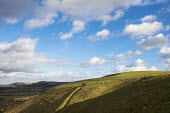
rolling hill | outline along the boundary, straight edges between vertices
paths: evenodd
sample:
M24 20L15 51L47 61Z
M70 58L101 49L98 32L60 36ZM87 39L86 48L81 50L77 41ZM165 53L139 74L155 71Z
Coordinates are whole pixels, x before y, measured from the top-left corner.
M170 113L170 71L139 71L137 72L128 72L110 75L99 78L80 81L69 83L54 87L35 97L22 103L15 107L11 109L6 111L5 113L145 113L143 112L152 113Z
M53 82L39 81L41 82L33 83L28 83L18 82L7 85L0 85L0 113L7 110L8 109L9 109L23 102L23 101L30 100L28 99L35 97L33 96L38 95L42 93L50 88L63 84L67 83L65 82Z

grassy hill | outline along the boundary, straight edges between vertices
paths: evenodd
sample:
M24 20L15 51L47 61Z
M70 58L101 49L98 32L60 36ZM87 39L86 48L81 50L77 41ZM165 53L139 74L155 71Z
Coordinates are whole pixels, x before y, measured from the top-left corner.
M0 85L0 113L5 110L10 109L15 106L21 103L26 100L29 100L31 98L36 97L34 96L42 93L50 88L63 84L65 84L65 82L50 82L40 81L42 82L33 83L29 83L17 82L12 84L6 85Z
M19 105L5 112L6 113L145 113L143 112L152 113L170 113L170 71L142 71L140 72L129 72L110 75L99 78L80 81L69 83L62 85L54 87L48 90L40 95L22 103Z

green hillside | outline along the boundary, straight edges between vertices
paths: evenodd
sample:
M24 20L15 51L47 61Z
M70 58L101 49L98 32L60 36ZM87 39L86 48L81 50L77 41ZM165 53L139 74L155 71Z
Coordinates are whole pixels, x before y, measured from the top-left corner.
M142 71L140 72L129 72L112 75L105 76L100 78L93 79L74 82L54 87L48 90L40 95L22 103L16 107L9 110L4 113L65 113L145 113L143 112L152 113L170 113L170 71Z
M65 82L51 82L39 81L41 82L33 83L28 83L18 82L7 85L0 85L0 113L2 113L2 112L12 108L17 105L36 96L53 87L56 86L63 84L65 84Z

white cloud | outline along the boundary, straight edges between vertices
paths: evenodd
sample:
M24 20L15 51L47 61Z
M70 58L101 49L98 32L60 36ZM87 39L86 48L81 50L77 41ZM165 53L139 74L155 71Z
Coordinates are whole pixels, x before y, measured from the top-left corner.
M40 28L47 26L54 23L56 18L57 18L57 15L59 14L56 13L57 9L58 0L45 0L41 2L42 4L41 8L40 6L38 7L37 8L35 11L36 12L34 18L26 20L26 22L24 24L25 27L29 29Z
M88 62L86 62L81 64L81 66L86 67L88 67L96 65L100 65L106 63L107 61L103 59L96 57L91 58Z
M165 28L166 31L170 30L170 25L167 25Z
M82 21L73 21L73 25L72 32L76 32L74 33L79 32L85 30L85 23Z
M69 79L73 78L73 79L77 78L81 79L80 78L82 79L91 77L91 73L89 72L66 72L61 71L57 72L54 72L47 74L46 73L46 77L58 78L69 78Z
M6 19L6 22L9 24L15 24L19 21L16 19Z
M165 62L165 66L167 66L167 69L165 69L169 71L170 69L170 47L166 46L163 47L161 47L159 52L158 53L160 56L162 61L163 60Z
M141 59L137 59L134 63L126 66L127 65L120 65L115 68L115 71L119 72L134 71L155 71L159 69L157 68L154 66L153 66L150 68L148 68L146 63L142 60Z
M170 47L164 46L163 48L162 46L159 52L159 54L170 54Z
M103 37L105 37L109 35L110 33L110 31L106 29L104 29L101 31L96 33L96 36Z
M26 39L22 38L24 39L17 39L19 40L12 42L14 43L0 43L0 53L4 53L15 52L30 52L34 51L36 44L37 39L24 38Z
M38 68L40 68L40 66L50 64L57 65L55 66L68 65L72 62L66 59L59 61L61 60L52 60L47 58L41 53L35 53L35 50L37 39L23 38L21 39L19 39L11 43L0 43L0 71L5 72L3 73L18 72L24 72L29 73L38 72L42 71Z
M1 82L6 84L9 83L19 82L23 81L21 82L32 82L45 81L49 81L66 82L75 81L79 80L88 79L92 77L93 73L87 72L72 72L56 71L58 72L44 73L32 73L18 72L14 72L6 73L0 72L0 79L3 81ZM28 79L25 79L26 78Z
M142 22L151 22L156 20L157 18L157 16L153 15L148 15L140 19Z
M145 39L141 39L143 40L137 42L136 45L141 48L148 50L154 48L158 48L162 46L168 45L170 41L169 42L168 38L166 38L163 34L159 34L155 36L150 36Z
M89 40L94 41L100 40L104 40L109 38L110 32L108 29L103 29L103 30L98 32L94 35L88 37Z
M103 22L103 25L105 25L109 22L113 20L117 20L118 19L124 15L124 11L120 10L116 10L118 11L115 11L115 15L114 16L108 15L102 16L100 20L104 21Z
M114 56L114 53L109 53L104 56L106 56L110 57Z
M3 22L7 22L7 20L18 20L16 21L8 21L8 23L12 23L13 24L17 22L21 19L25 17L29 18L25 22L24 26L29 29L40 28L47 26L54 23L56 20L58 13L62 14L63 17L69 17L66 19L72 20L91 21L97 20L98 21L103 21L103 25L109 22L110 21L115 20L119 18L124 14L124 10L125 10L132 6L137 6L148 5L156 3L164 2L166 0L125 0L127 1L121 0L104 0L106 1L101 0L97 0L93 1L89 0L44 0L40 1L36 0L35 1L31 0L4 0L0 0L0 21Z
M61 33L59 34L59 38L63 40L68 39L73 37L73 35L82 31L85 30L85 23L82 21L81 21L75 20L77 21L73 21L72 26L73 26L69 32L70 33Z
M102 20L101 18L107 15L108 15L112 18L113 17L116 19L120 17L121 14L119 12L114 14L116 15L114 16L110 14L113 12L118 10L116 9L123 9L123 10L127 9L132 6L134 6L145 5L150 4L158 1L154 0L155 1L142 0L125 0L127 1L121 0L104 0L106 1L101 0L97 0L93 1L89 0L64 0L60 1L58 0L58 4L55 6L58 7L59 11L65 14L70 16L73 19L78 19L87 21L96 20Z
M124 59L127 59L132 57L132 55L139 55L143 53L137 50L136 51L132 52L134 51L130 51L123 53L117 55L112 59L107 60L96 57L91 58L90 60L81 64L82 67L88 67L93 66L100 65L108 63L112 63L115 62L113 63L118 64L126 62ZM112 53L104 55L107 56L111 56L111 57L115 55Z
M144 53L138 50L137 49L134 53L134 54L139 55L143 54Z
M47 26L54 23L56 18L57 18L58 14L57 13L58 9L57 4L58 6L58 0L43 0L41 3L42 5L36 8L35 13L33 18L26 20L26 22L24 24L25 27L29 29L40 28Z
M26 16L31 16L34 12L37 7L38 7L38 3L34 1L30 0L0 0L0 21L3 22L10 24L14 24L18 22L18 21L22 19Z
M113 63L118 64L126 62L124 59L127 59L132 57L132 55L138 55L143 54L141 51L137 50L135 51L128 51L124 53L120 53L120 54L113 56L115 55L112 53L107 54L104 56L112 56L110 57L114 56L115 57L113 59L107 60L96 57L91 58L90 60L81 64L82 67L88 67L92 66L101 65L106 63L110 63L115 62Z
M63 34L62 32L62 34L59 38L63 40L71 38L73 35L72 33L65 33Z
M127 59L132 57L132 51L127 51L129 52L121 53L115 56L116 61L117 60L122 59Z
M124 33L127 34L131 34L132 37L140 36L153 35L157 33L161 30L163 29L163 27L162 23L156 21L154 22L144 22L140 24L131 24L127 25L124 29Z
M130 51L132 50L122 53L121 53L117 55L116 55L114 59L116 60L127 59L133 57L131 56L135 54L136 55L144 54L142 52L138 50L134 51Z
M46 15L44 15L44 17L35 18L27 20L24 24L25 27L29 29L40 28L47 26L54 23L55 21L54 17L55 19L57 16L57 14L53 13L50 14L50 13Z
M102 17L109 14L117 8L122 7L129 7L132 3L130 1L125 3L126 2L112 0L108 0L104 1L100 0L96 1L86 0L76 0L72 1L66 0L62 0L64 1L60 1L58 5L60 7L60 11L74 19L78 19L87 21L94 20L98 20ZM130 0L134 3L136 1L132 0L134 1Z

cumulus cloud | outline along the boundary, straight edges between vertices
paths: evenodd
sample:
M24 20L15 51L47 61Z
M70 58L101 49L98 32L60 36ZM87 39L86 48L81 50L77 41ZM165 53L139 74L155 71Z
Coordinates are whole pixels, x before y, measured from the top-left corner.
M114 59L117 60L127 59L132 57L132 55L137 55L144 54L142 52L138 50L134 51L130 51L132 50L122 53L121 53L117 55L116 55Z
M132 56L132 51L127 51L129 52L121 53L115 56L115 58L116 60L121 59L125 59L133 57Z
M115 71L118 72L134 71L155 71L159 69L157 68L154 66L153 66L149 68L148 68L146 63L141 59L137 59L133 64L127 65L120 65L115 68Z
M0 72L0 78L2 81L2 83L7 83L22 82L20 81L25 82L32 82L45 81L49 81L66 82L75 81L79 80L88 79L92 77L93 73L87 72L72 72L56 71L58 72L44 73L32 73L18 72L14 72L6 73ZM25 79L26 78L28 79Z
M72 32L76 32L74 33L82 31L85 29L85 23L82 21L73 21L73 25Z
M142 22L148 22L155 21L157 18L157 16L153 15L148 15L140 19Z
M20 19L22 19L26 16L30 16L34 13L36 8L38 7L38 3L31 0L0 0L0 20L1 22L5 22L8 23L13 24L17 23Z
M165 66L167 66L167 69L165 69L169 71L170 69L170 47L166 46L162 46L164 47L161 47L159 52L158 53L160 56L162 61L163 60L165 62Z
M40 28L47 26L54 23L56 18L57 18L58 15L56 11L57 11L57 7L56 7L58 3L58 0L44 0L41 2L42 4L43 5L36 8L34 17L30 19L26 20L26 22L24 24L25 27L29 29Z
M46 73L46 77L60 78L69 78L71 80L77 79L81 79L90 78L92 74L93 73L87 72L66 72L60 71L58 72L54 72L47 74Z
M107 62L105 59L103 59L96 57L91 58L89 61L88 61L84 63L81 64L81 66L85 67L96 66L94 65L99 65L103 64Z
M52 13L50 14L44 15L44 17L35 18L27 20L24 24L25 27L29 29L40 28L47 26L54 23L55 21L55 19L53 18L57 17L57 14L53 13L55 14Z
M2 21L6 21L13 24L17 22L20 18L29 17L27 21L25 22L24 26L29 29L40 28L47 26L54 23L57 17L58 13L62 14L63 17L67 17L72 20L91 21L97 20L98 21L103 21L103 25L109 22L110 21L115 20L119 18L124 14L124 10L125 10L132 6L137 6L148 5L156 3L164 2L166 0L125 0L127 1L121 0L104 0L106 1L101 0L97 0L93 1L89 0L45 0L40 1L26 0L1 0L0 3L0 20Z
M115 15L111 16L112 15L108 15L102 16L100 20L102 20L103 25L105 25L109 22L113 20L117 20L118 19L124 15L124 11L120 10L116 10L118 11L115 11Z
M141 48L148 50L154 48L159 48L159 47L168 45L170 41L168 40L170 39L166 38L163 34L159 34L155 36L150 36L145 39L141 39L143 40L137 42L136 45Z
M68 39L74 36L73 35L72 33L61 33L61 37L59 34L60 37L59 38L63 40Z
M59 38L63 40L66 39L72 38L74 34L78 33L84 30L85 30L85 23L82 21L75 20L77 21L73 21L72 26L73 26L69 32L70 33L61 33L59 34Z
M108 29L103 29L103 30L98 32L94 35L88 37L89 40L94 41L100 40L104 40L109 38L110 32Z
M170 47L164 46L163 48L162 46L159 52L159 54L166 55L164 54L169 54L170 52Z
M87 0L68 0L64 0L60 1L58 0L58 4L57 6L59 7L59 11L64 13L64 14L68 15L73 19L78 19L87 21L96 20L102 20L101 18L107 15L109 15L112 20L112 16L113 17L116 19L118 18L123 14L118 11L116 14L115 12L115 16L110 14L113 12L118 10L117 9L121 8L122 9L127 9L132 6L134 6L145 5L150 4L158 1L154 0L125 0L127 1L121 0L104 0L106 1L100 0L95 1Z
M52 64L58 66L63 66L70 65L72 62L67 59L61 60L52 60L48 58L47 58L41 53L35 53L35 50L37 39L23 38L22 38L10 43L0 43L0 71L5 72L3 73L18 72L26 72L31 73L38 72L42 71L38 68L43 65Z
M133 37L140 36L153 35L157 33L161 30L163 29L163 27L162 23L156 21L154 22L144 22L140 24L131 24L127 25L124 29L124 32L125 34L129 34Z

